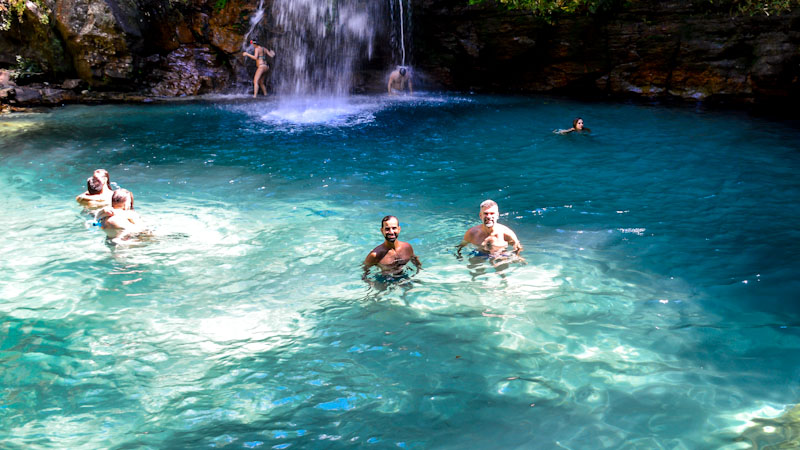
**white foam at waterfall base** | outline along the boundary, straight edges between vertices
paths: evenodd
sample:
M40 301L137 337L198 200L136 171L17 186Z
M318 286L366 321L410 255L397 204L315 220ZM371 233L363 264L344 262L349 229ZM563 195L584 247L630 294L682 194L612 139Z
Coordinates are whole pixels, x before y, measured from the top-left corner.
M296 97L281 100L280 102L265 104L253 107L248 112L262 121L275 125L310 125L351 126L375 121L374 114L384 106L374 101L355 101L351 98L310 98Z
M346 126L355 126L374 122L376 114L383 110L403 106L415 106L421 104L440 105L455 102L470 101L462 98L448 98L435 94L415 93L414 95L398 96L361 96L339 97L291 97L283 98L277 101L269 101L236 106L235 109L242 110L259 120L282 129L288 126L315 126L320 125L337 127Z

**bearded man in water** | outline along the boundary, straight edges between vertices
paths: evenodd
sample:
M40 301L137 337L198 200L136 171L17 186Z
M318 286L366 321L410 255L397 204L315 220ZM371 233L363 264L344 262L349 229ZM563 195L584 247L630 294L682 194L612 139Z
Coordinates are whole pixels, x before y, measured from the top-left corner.
M383 243L372 250L367 256L364 262L365 274L373 265L378 265L382 270L384 275L397 276L402 275L405 267L409 262L413 262L416 266L418 270L421 269L421 263L415 254L411 245L407 243L398 240L399 234L401 230L398 219L394 216L389 215L383 218L381 222L381 232L385 239Z
M471 227L465 234L461 242L457 248L457 254L460 256L461 249L469 244L474 245L479 253L490 258L501 258L510 256L506 250L511 244L513 254L518 256L523 248L514 232L509 228L498 223L499 211L497 203L491 200L487 200L481 203L479 216L481 220L482 224Z

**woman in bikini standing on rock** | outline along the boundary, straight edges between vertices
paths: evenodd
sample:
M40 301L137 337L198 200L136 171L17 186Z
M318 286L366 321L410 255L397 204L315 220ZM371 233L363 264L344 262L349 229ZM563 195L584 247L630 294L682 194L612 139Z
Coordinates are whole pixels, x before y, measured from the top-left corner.
M256 98L258 93L259 87L262 89L264 95L267 96L267 91L264 79L266 73L269 69L269 65L267 63L267 55L272 59L275 55L274 50L269 50L259 45L254 38L250 42L254 47L253 55L243 51L243 55L257 62L257 69L253 80L254 88L254 93L253 97Z

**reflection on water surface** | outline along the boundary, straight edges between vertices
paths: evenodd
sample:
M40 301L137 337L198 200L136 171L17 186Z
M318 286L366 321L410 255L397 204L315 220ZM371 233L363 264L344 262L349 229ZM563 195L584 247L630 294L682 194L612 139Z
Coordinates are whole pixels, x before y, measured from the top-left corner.
M797 401L797 292L798 216L798 129L733 113L511 97L423 95L403 98L361 97L330 103L227 100L173 105L73 107L0 119L0 187L4 200L0 313L3 317L1 438L12 448L202 447L257 448L332 448L356 446L439 448L742 448L796 442L792 407ZM115 183L136 193L136 210L156 228L156 238L141 245L110 247L72 201L96 167L108 168ZM488 197L500 203L500 222L514 229L525 247L525 262L502 266L456 257L456 246L468 227L478 223L478 204ZM412 243L424 269L404 280L362 280L361 261L380 240L379 222L387 213L400 217L402 240ZM552 135L580 113L594 132L590 136Z

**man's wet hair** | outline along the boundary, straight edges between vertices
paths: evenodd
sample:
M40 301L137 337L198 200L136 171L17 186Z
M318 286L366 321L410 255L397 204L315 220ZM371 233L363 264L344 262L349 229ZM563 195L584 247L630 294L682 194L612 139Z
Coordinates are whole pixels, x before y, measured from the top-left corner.
M87 190L90 195L96 195L101 193L103 189L103 182L99 179L93 176L87 179Z
M111 188L110 181L110 177L109 172L105 169L96 169L95 172L99 171L103 174L107 181L106 185L109 189Z
M381 228L383 228L384 224L389 220L393 219L397 221L399 225L399 220L396 216L390 215L386 215L381 221Z
M118 189L113 192L112 198L112 207L116 204L125 203L129 197L130 199L130 209L133 210L134 208L134 199L133 194L129 191L125 189Z
M496 202L490 199L487 199L480 204L480 210L482 211L487 208L493 207L497 207L498 205Z
M407 71L406 68L402 67L399 70L399 72L401 76L405 76Z

